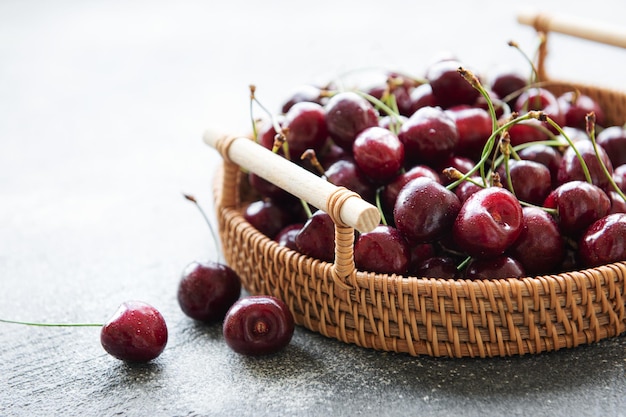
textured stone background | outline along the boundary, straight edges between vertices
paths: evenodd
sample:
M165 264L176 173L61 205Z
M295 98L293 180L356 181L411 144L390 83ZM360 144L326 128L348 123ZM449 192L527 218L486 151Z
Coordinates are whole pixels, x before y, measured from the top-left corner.
M516 24L514 3L493 0L420 2L400 1L321 1L303 3L282 1L176 2L154 1L71 1L3 0L0 11L0 317L18 320L65 322L103 322L124 299L142 299L160 308L169 324L171 341L161 357L147 366L129 366L106 355L100 345L98 328L35 328L0 324L0 416L100 415L159 416L223 415L360 415L609 416L626 414L626 340L623 336L594 345L535 356L481 360L451 360L380 353L349 346L298 328L290 347L275 357L260 359L241 358L226 347L218 327L198 326L181 314L174 296L180 272L192 260L216 257L209 232L195 208L181 197L181 192L193 193L210 211L210 186L218 155L200 142L205 127L248 130L248 84L257 84L259 98L274 110L296 84L326 80L353 68L388 67L418 73L439 54L448 50L483 71L501 65L524 68L525 61L505 44L513 38L529 51L536 45L532 29ZM550 70L556 76L625 88L626 51L556 35L551 40ZM626 8L620 0L593 4L561 0L549 2L528 1L543 10L621 24Z

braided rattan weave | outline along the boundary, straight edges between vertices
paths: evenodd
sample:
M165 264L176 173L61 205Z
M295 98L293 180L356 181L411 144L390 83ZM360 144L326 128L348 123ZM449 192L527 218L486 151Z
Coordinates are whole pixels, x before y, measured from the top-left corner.
M260 233L244 220L241 211L253 191L248 189L240 168L228 159L228 143L221 140L219 149L225 161L214 185L214 190L220 233L226 261L242 278L244 287L252 294L271 294L283 299L290 308L298 324L329 337L373 349L439 357L486 357L531 354L588 344L619 335L626 331L626 261L591 269L553 275L486 281L448 280L378 274L354 270L353 256L354 229L341 223L338 214L344 190L338 190L337 197L327 205L336 225L336 262L329 263L310 258L280 246ZM588 85L554 82L549 85L556 94L574 88L600 101L611 124L626 123L626 93Z

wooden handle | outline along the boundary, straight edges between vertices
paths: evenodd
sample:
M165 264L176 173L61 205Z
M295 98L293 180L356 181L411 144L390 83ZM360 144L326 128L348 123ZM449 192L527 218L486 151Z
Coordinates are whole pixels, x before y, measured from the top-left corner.
M596 22L581 18L577 18L569 16L556 16L543 13L525 11L518 14L517 19L519 23L534 27L537 31L550 32L555 32L580 38L598 42L619 47L626 48L626 29L623 27Z
M343 189L334 185L245 137L230 138L214 131L207 130L203 137L205 143L217 149L223 157L271 182L279 187L304 200L313 206L338 217L343 224L362 232L372 231L380 222L380 214L377 208L353 193L340 198L337 197ZM333 207L338 200L340 207Z

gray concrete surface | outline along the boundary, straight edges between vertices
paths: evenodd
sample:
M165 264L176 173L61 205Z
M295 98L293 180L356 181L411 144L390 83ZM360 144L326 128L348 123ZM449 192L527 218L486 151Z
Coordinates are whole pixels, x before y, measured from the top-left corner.
M216 257L208 230L194 207L180 196L182 192L194 194L210 211L212 177L218 158L200 139L205 127L248 130L248 85L254 82L265 105L275 109L294 85L323 80L352 68L389 67L418 72L441 51L451 51L479 69L503 65L524 66L522 58L505 45L511 38L532 49L534 32L516 23L514 4L488 0L431 3L358 1L301 3L284 1L176 2L152 1L71 1L3 0L0 9L0 318L52 322L103 322L123 300L140 298L162 310L170 329L170 341L164 354L151 364L133 367L111 358L101 349L97 328L38 328L0 324L0 416L273 416L277 415L504 416L626 416L626 340L623 336L589 346L547 354L509 358L453 360L382 353L349 346L299 328L287 350L273 357L254 359L239 356L226 347L218 327L196 325L180 312L174 295L180 273L189 261ZM552 73L576 80L595 80L624 89L625 51L554 35L550 62ZM598 5L561 1L528 1L527 6L619 24L626 9L622 2L611 1Z

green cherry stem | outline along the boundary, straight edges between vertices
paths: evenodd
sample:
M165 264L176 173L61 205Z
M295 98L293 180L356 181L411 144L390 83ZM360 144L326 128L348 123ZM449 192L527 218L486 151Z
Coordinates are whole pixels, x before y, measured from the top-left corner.
M612 176L601 157L598 150L598 145L595 136L595 113L590 113L586 115L586 129L589 136L591 140L596 157L606 177L613 188L624 201L626 201L626 196L622 191L617 185L614 180Z
M105 325L101 323L41 323L37 322L17 321L12 320L0 319L0 323L15 324L32 326L45 327L101 327Z
M198 202L194 196L187 194L183 194L184 198L193 203L197 208L208 226L214 242L215 249L217 253L219 258L222 259L222 253L220 244L216 233L208 216Z
M575 153L581 165L582 170L586 180L590 184L592 184L591 176L587 166L582 156L570 138L556 122L548 116L545 116L545 120L541 119L539 120L545 121L558 131L560 135L564 138Z

